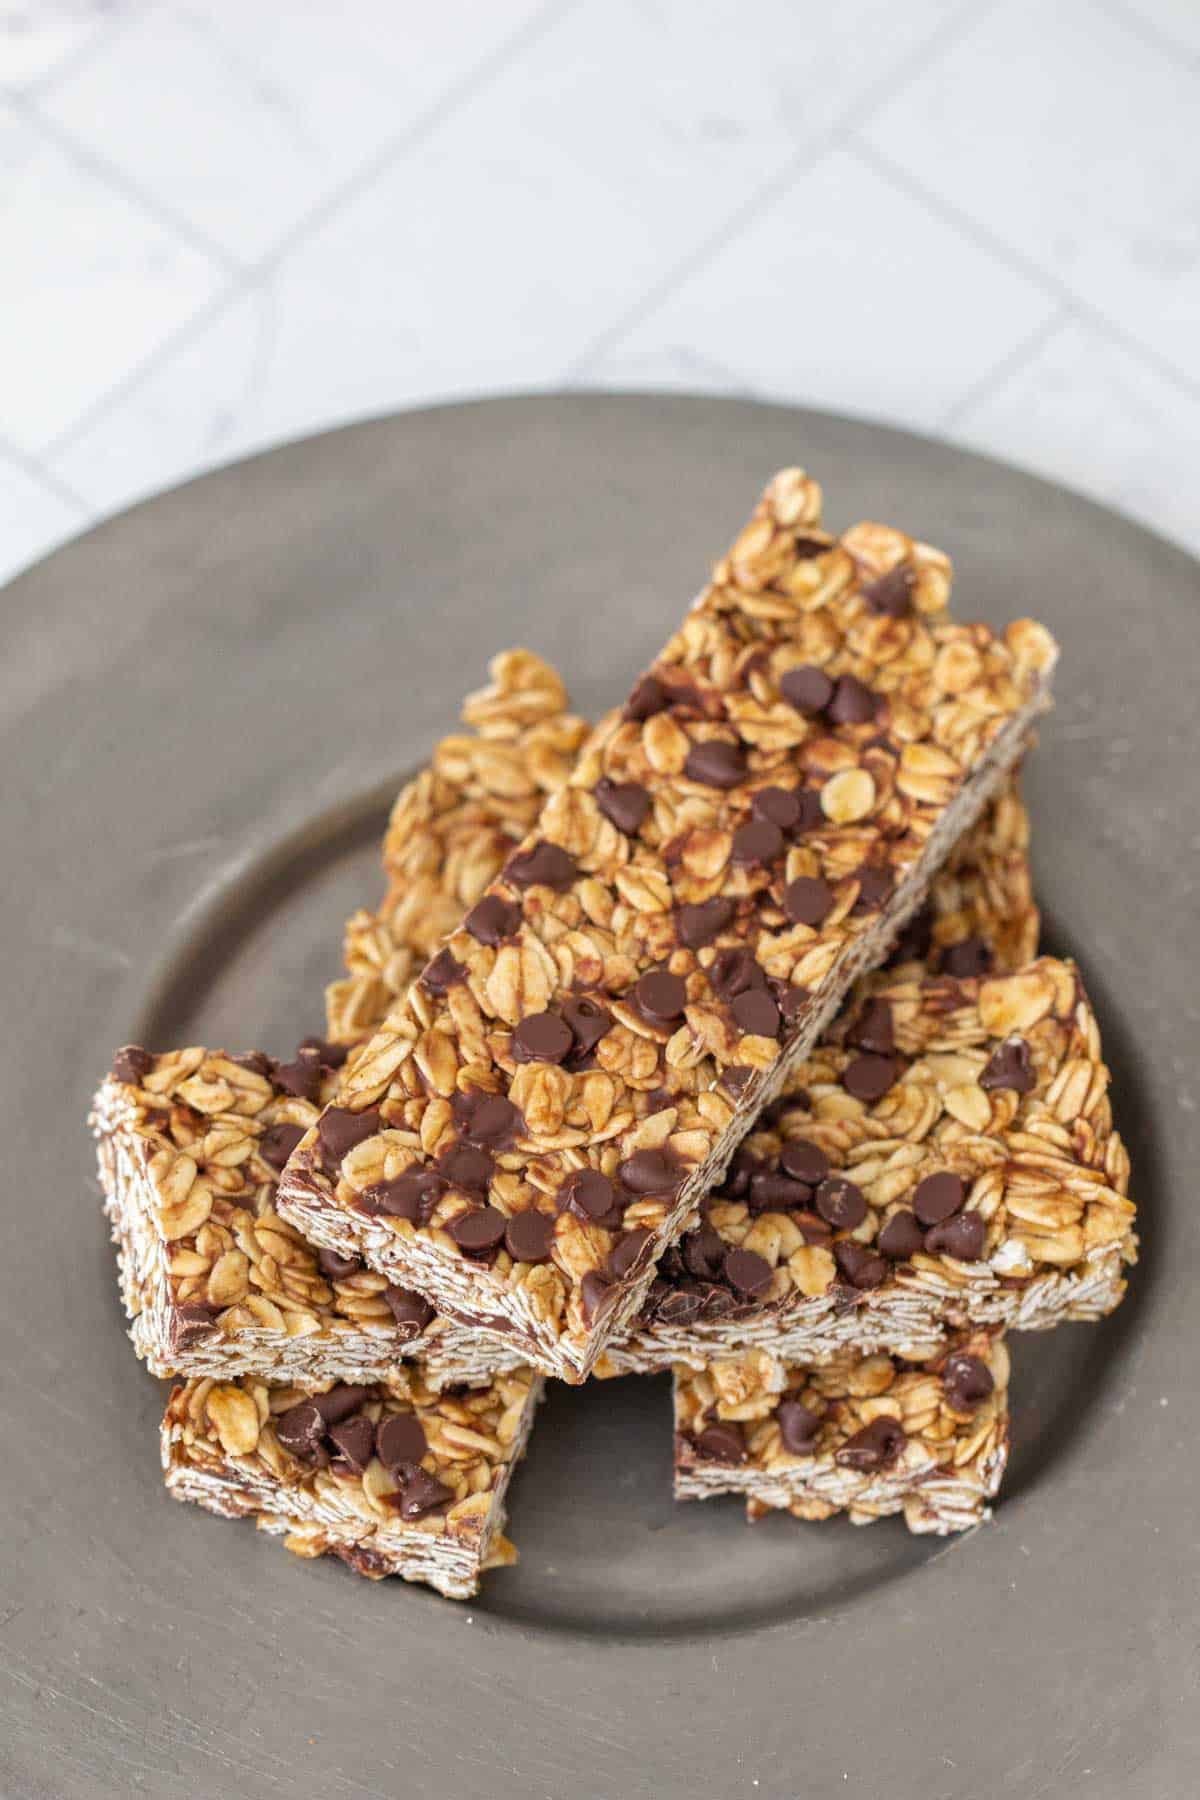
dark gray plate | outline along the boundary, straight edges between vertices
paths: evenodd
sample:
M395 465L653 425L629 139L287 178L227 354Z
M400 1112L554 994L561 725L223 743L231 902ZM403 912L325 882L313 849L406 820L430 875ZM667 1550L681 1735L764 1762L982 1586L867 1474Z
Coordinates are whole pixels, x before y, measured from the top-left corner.
M570 397L490 402L381 421L294 445L164 495L65 548L0 595L5 1025L3 1140L9 1148L0 1337L4 1374L1 1778L5 1795L516 1796L748 1795L1175 1797L1200 1786L1195 1557L1200 1141L1193 1077L1200 791L1195 690L1200 574L1194 561L1130 523L1050 485L917 437L826 416L711 399ZM293 1559L257 1534L167 1501L158 1482L156 1432L163 1391L136 1366L122 1331L82 1117L112 1047L128 1037L283 1049L317 1023L346 912L378 894L375 845L389 798L500 647L522 641L559 662L582 710L608 703L660 642L774 466L800 460L821 476L834 524L865 515L897 521L954 555L959 610L997 622L1032 610L1063 640L1060 703L1029 777L1038 879L1052 942L1080 957L1100 1009L1147 1242L1130 1301L1112 1322L1017 1341L1013 1472L992 1527L942 1546L909 1538L901 1526L744 1526L736 1502L674 1508L669 1498L669 1394L663 1380L553 1390L511 1499L522 1559L469 1608Z

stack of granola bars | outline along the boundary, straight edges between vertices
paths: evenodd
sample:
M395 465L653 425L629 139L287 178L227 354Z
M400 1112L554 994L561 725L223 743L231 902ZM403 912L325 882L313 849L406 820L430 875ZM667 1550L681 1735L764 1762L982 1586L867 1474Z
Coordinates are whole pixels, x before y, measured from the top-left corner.
M345 975L327 990L325 1029L282 1062L260 1051L121 1049L93 1104L101 1176L135 1348L156 1374L176 1376L161 1434L168 1489L224 1515L250 1515L302 1555L334 1554L368 1576L397 1574L459 1597L515 1552L503 1536L505 1488L530 1432L541 1382L674 1370L677 1497L744 1494L751 1519L770 1509L863 1522L898 1511L914 1532L956 1531L985 1517L1008 1452L1006 1332L1100 1317L1119 1303L1135 1245L1125 1149L1112 1126L1098 1027L1074 964L1039 955L1017 768L1047 697L1056 648L1042 626L1020 619L1001 633L950 619L948 559L888 527L824 531L816 482L783 470L649 672L594 730L572 715L558 674L526 651L509 651L396 803L383 845L385 900L346 924Z

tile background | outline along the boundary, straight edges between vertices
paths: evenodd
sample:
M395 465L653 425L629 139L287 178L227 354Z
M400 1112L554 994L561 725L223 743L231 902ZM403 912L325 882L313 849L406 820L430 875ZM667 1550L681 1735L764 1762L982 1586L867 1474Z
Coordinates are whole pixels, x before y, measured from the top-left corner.
M399 0L0 0L0 580L97 518L226 459L356 416L497 389L632 385L757 394L907 423L994 452L1110 501L1200 550L1200 23L1198 0L786 0Z

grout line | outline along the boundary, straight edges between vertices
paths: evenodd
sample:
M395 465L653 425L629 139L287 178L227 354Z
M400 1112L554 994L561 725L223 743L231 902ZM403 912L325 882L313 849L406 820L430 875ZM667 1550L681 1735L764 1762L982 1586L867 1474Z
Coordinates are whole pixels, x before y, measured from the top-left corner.
M158 7L160 0L142 0L139 4L121 12L96 28L83 43L63 56L40 76L20 88L0 89L4 97L14 99L20 97L34 99L49 94L64 80L68 79L101 54L132 25L135 19L141 24L149 12Z
M86 518L90 518L94 511L89 502L40 461L6 438L0 436L0 456L18 468L29 478L38 482L62 502L78 511Z
M1175 67L1182 65L1191 73L1200 72L1200 55L1138 12L1125 5L1122 0L1101 0L1101 5L1110 17L1146 46L1168 57Z
M1185 371L1140 340L1060 279L985 225L936 193L865 139L851 133L846 147L885 180L923 205L1011 271L1020 274L1126 352L1194 397L1200 399L1200 379Z
M940 427L954 429L966 413L995 389L1015 374L1064 328L1074 317L1073 308L1059 303L1036 328L981 375L947 408L937 421Z
M942 56L951 45L970 33L1000 0L964 0L955 17L918 45L906 50L886 72L873 82L801 151L791 156L709 234L658 279L656 283L611 324L593 338L563 372L568 383L585 378L590 365L616 345L733 240L797 179L836 145L861 114L896 96L927 67L931 59Z

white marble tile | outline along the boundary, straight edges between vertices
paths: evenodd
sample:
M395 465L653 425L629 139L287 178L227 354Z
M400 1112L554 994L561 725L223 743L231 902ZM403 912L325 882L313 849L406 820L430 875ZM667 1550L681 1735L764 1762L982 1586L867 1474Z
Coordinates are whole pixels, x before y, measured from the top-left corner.
M108 391L214 294L220 277L205 257L188 247L31 127L22 115L0 103L0 244L4 244L0 294L0 434L23 450L37 451L78 420L86 407Z
M1006 269L847 151L829 152L731 242L728 249L695 273L584 373L589 382L609 386L658 384L739 391L929 426L971 385L1044 322L1053 309L1037 287Z
M0 451L0 586L22 569L82 529L88 519L83 507L73 505L60 493Z
M84 53L94 50L130 13L141 10L139 0L0 0L0 91L25 91L46 82Z
M997 387L954 416L949 431L957 440L1056 478L1136 516L1200 553L1200 520L1195 503L1195 473L1200 467L1200 401L1084 323L1071 322L1054 333L1034 356Z
M1200 60L1200 9L1195 0L1106 0L1110 10L1144 28L1150 41L1159 43L1169 53L1173 50L1182 51L1186 57Z
M374 154L440 100L450 87L529 23L539 0L439 0L432 6L398 8L393 0L306 0L302 6L248 0L191 0L163 6L55 86L43 105L48 115L77 141L104 155L167 207L235 256L248 261L264 254Z
M871 142L923 184L1059 279L1074 295L1192 375L1200 378L1200 169L1197 153L1200 77L1091 0L1012 0L983 13L977 26L862 127Z

